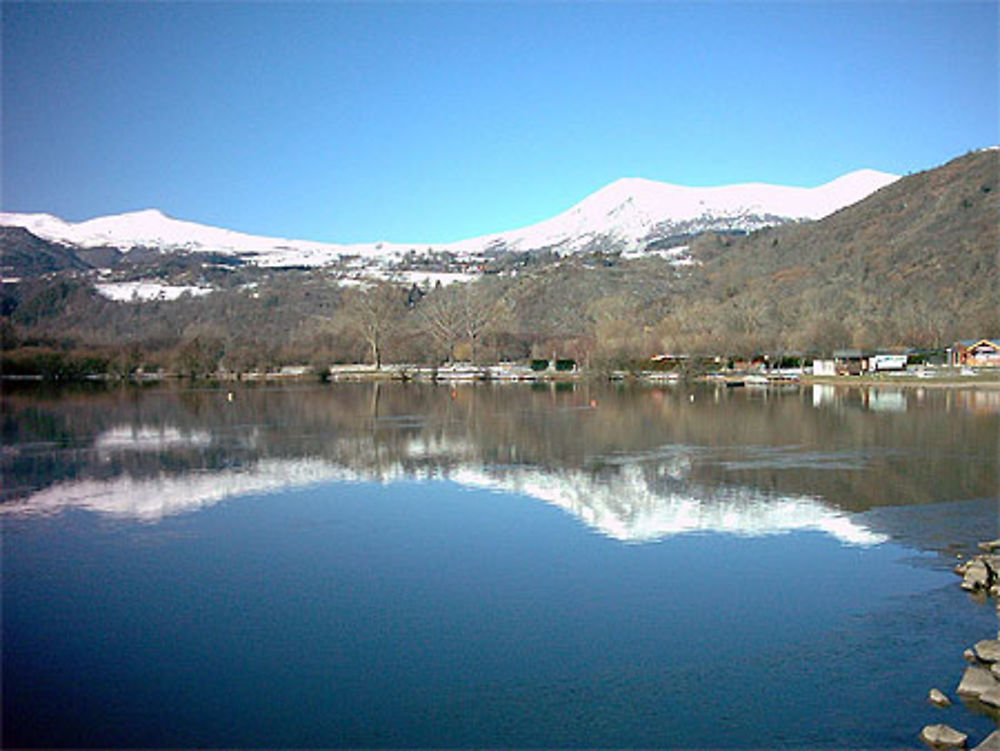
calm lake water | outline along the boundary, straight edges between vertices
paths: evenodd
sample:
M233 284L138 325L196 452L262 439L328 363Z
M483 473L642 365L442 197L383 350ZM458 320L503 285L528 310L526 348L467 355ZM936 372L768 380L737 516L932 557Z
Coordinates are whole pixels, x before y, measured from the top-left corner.
M965 647L997 632L996 610L969 599L950 570L956 554L997 533L1000 391L803 388L784 391L681 386L658 388L386 385L350 384L226 389L185 386L48 391L35 387L4 388L3 399L2 578L3 742L6 747L435 747L916 748L923 725L947 721L980 741L997 723L974 706L935 710L925 696L936 685L954 697Z

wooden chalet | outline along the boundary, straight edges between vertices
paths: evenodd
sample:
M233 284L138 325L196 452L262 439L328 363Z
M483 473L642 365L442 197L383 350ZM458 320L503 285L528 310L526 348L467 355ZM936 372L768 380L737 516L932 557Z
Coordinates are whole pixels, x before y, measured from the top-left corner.
M956 367L995 367L1000 368L1000 339L981 339L977 340L960 340L947 349L949 365Z

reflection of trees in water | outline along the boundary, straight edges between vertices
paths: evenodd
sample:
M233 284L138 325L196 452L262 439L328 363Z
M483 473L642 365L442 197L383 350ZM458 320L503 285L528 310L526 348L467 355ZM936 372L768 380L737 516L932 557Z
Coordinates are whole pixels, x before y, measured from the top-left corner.
M112 388L43 395L21 388L4 393L3 454L4 498L19 497L61 480L119 476L154 477L162 473L248 468L265 459L316 458L380 479L401 474L444 475L466 466L498 473L526 465L554 475L572 469L598 480L617 477L625 466L638 467L650 488L672 493L678 487L746 486L767 493L816 496L848 509L988 496L996 491L998 414L964 392L907 390L890 401L875 399L864 389L838 389L833 395L804 389L775 392L700 387L630 388L580 384L571 389L505 385L445 386L369 383L326 386L251 387L237 389L229 402L225 390L178 385L148 389ZM99 438L111 431L125 439L103 446ZM128 442L128 430L153 438ZM169 434L173 439L158 443L155 436Z

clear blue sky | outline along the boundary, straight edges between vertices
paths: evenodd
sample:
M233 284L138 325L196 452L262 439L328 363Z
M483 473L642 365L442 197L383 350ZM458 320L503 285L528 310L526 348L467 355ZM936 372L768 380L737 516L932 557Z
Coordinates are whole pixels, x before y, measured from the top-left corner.
M812 186L862 167L902 173L928 168L998 140L998 4L965 2L807 3L380 3L2 3L2 203L4 210L54 213L71 221L154 206L176 217L254 233L341 242L385 240L440 242L518 227L556 214L618 177L643 177L693 186L755 181Z

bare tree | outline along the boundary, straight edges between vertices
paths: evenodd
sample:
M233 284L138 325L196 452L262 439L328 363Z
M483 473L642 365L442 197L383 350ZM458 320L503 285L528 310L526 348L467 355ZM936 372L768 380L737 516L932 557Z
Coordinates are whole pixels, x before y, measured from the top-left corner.
M380 281L369 287L355 289L345 294L341 309L348 327L356 333L365 343L370 352L373 363L377 370L381 368L386 342L399 325L401 317L405 313L404 294L398 286L386 281Z
M593 354L598 362L619 366L629 360L640 359L653 353L647 350L654 345L645 341L642 311L634 298L625 292L617 294L604 296L592 302L586 309L586 316L591 325L592 337L595 343Z
M453 290L439 287L418 303L417 313L427 333L436 346L437 354L450 361L461 338L462 325L460 308Z
M503 286L499 281L483 279L478 282L458 284L436 290L419 303L418 311L428 333L448 360L453 357L459 344L467 344L470 360L477 361L480 355L483 337L491 331L496 330L507 318L509 311L503 300Z

